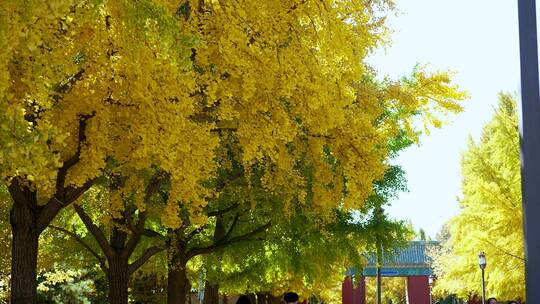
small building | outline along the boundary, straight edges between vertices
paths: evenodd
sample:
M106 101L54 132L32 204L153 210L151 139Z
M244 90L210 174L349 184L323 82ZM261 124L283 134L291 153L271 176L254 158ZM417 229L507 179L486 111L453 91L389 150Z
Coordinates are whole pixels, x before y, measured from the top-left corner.
M430 295L429 276L433 274L431 265L432 261L427 252L435 247L439 247L439 243L435 241L410 241L407 247L396 250L392 255L383 255L381 273L381 277L406 277L407 283L406 289L407 295L407 303L412 304L429 304L430 300ZM366 255L367 265L363 268L361 272L352 267L347 270L345 279L342 286L342 304L366 304L365 285L365 277L377 277L376 255ZM353 287L353 276L358 285Z

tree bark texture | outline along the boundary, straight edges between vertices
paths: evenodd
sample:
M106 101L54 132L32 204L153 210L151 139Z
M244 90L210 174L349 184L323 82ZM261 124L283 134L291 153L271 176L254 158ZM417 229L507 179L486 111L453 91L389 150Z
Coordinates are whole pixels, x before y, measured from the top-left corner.
M62 164L58 170L56 182L56 191L46 204L38 206L37 193L31 186L31 182L24 177L14 176L8 187L13 203L10 213L10 223L12 230L12 253L11 276L11 304L32 304L37 303L37 282L36 277L39 237L42 231L48 227L59 211L72 203L91 187L95 179L88 180L80 187L65 186L65 180L69 169L80 161L81 144L85 141L86 121L94 115L81 115L79 122L79 145L76 153Z
M12 229L12 253L11 276L11 303L16 304L28 304L37 303L37 289L36 273L38 253L38 244L40 232L37 228L35 214L30 205L30 201L15 201L10 213L10 221Z
M128 304L128 288L129 276L128 263L127 259L123 259L122 257L116 257L108 261L109 265L108 277L109 285L109 304Z
M175 268L170 267L168 271L167 301L167 304L186 304L186 298L190 290L190 284L186 274L186 264L182 266L174 267Z
M217 284L211 284L210 282L206 281L205 283L204 304L219 304L219 285Z

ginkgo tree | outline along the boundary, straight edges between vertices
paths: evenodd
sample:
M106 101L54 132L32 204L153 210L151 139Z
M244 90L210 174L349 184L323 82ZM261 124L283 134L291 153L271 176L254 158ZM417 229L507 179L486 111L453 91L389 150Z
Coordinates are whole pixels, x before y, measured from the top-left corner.
M437 277L435 291L441 295L454 294L464 297L481 294L481 274L478 264L478 253L484 250L488 263L486 270L486 294L501 299L525 299L524 265L519 148L519 138L515 97L510 94L500 94L498 105L490 122L485 125L481 138L476 142L471 139L467 150L462 157L462 181L463 195L460 199L461 212L447 223L447 237L440 251L434 254Z
M203 224L206 220L203 210L214 191L203 184L215 174L217 167L228 165L219 161L216 151L223 134L228 132L238 143L237 153L247 173L256 164L265 166L264 187L270 191L279 189L288 202L304 202L306 194L301 191L308 182L294 166L299 158L308 160L313 169L312 190L316 209L323 213L341 202L345 208L361 205L372 192L372 183L386 171L387 143L402 128L412 133L413 113L422 112L425 122L438 126L440 113L459 111L464 94L451 84L448 73L429 73L419 68L408 80L375 82L375 72L363 60L385 38L384 12L392 8L392 1L242 1L230 3L222 1L79 1L71 0L37 1L16 0L0 2L0 107L0 176L7 182L13 202L11 206L12 246L12 303L34 303L36 296L36 268L39 236L61 210L75 201L106 173L117 170L124 176L136 176L136 172L156 167L170 176L170 190L162 218L163 225L175 230L183 224L179 213L188 212L193 224Z
M13 238L12 251L12 303L35 303L35 271L39 236L61 209L73 202L93 184L108 164L123 167L124 172L157 165L171 174L173 180L182 186L173 194L200 205L206 192L199 185L199 181L207 178L213 170L212 151L218 140L210 133L210 127L192 121L195 105L190 93L195 86L194 77L190 68L190 49L195 41L188 36L182 35L174 17L166 12L159 4L149 1L140 2L122 1L107 2L53 1L4 1L0 5L2 56L2 78L0 103L3 110L0 115L1 175L8 183L13 202L11 216Z

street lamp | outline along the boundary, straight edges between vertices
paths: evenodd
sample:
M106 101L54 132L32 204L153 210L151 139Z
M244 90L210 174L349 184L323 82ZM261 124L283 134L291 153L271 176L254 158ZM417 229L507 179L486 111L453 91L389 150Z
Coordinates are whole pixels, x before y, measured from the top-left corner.
M434 276L432 273L431 276L430 274L428 278L429 290L429 304L430 304L434 303L432 301L432 288L434 280Z
M486 261L486 257L484 252L480 252L479 257L478 255L479 267L481 268L482 276L482 304L485 304L485 279L484 274L487 263Z

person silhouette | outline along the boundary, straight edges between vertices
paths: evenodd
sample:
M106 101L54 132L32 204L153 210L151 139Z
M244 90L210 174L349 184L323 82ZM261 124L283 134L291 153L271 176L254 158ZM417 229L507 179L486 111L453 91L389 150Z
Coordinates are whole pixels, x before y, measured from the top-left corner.
M297 304L299 299L299 295L293 292L289 292L285 294L283 300L284 298L284 302L288 304Z
M489 298L486 302L486 304L498 304L498 302L496 298L493 297Z
M251 302L248 296L246 295L242 295L237 299L236 304L251 304Z

